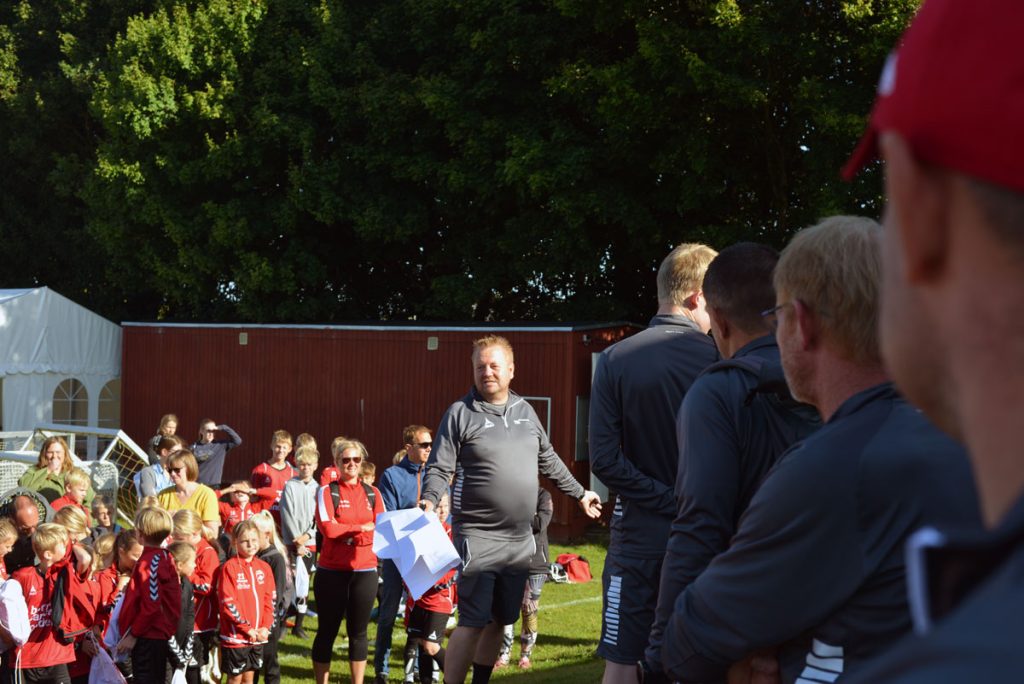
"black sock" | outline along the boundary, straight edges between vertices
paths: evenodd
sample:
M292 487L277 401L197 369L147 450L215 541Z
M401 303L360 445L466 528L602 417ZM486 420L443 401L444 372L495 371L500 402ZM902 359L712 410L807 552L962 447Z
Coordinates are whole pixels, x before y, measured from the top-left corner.
M444 664L446 651L443 647L439 647L438 652L433 656L433 660L437 663L439 669L442 673L444 670Z
M421 648L419 652L419 681L423 684L431 684L434 666L434 660L426 650Z
M471 684L488 684L493 668L493 664L485 665L474 662L473 665L473 672L471 682Z

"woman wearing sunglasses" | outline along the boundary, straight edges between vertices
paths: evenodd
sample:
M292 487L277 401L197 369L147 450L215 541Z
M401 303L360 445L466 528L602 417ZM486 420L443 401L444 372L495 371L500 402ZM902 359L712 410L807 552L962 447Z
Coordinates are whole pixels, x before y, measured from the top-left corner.
M316 525L324 537L313 585L319 617L318 630L312 646L313 667L316 684L328 684L333 644L344 618L349 642L349 661L352 684L363 684L368 650L367 627L377 588L377 559L372 549L376 516L384 511L380 491L360 480L361 464L369 458L365 447L360 441L339 439L332 444L332 451L341 479L320 488L317 495Z
M167 471L173 486L163 489L158 495L158 500L161 506L171 513L180 509L189 509L195 511L201 518L205 527L212 531L212 537L216 537L220 526L220 520L216 494L213 489L197 481L199 472L198 463L191 451L183 449L170 455L167 460Z

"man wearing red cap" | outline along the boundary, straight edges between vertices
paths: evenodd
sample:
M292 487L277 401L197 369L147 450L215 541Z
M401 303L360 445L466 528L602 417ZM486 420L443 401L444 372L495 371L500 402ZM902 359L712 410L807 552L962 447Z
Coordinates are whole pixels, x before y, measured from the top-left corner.
M882 348L886 363L900 389L941 427L968 445L988 533L970 535L947 529L921 530L908 544L908 588L916 635L900 644L849 682L1000 682L1021 680L1020 646L1024 629L1024 466L1020 426L1024 380L1024 52L1024 3L1019 0L927 0L886 67L867 134L843 173L849 178L879 153L885 163L887 205L884 236L884 289L881 319Z

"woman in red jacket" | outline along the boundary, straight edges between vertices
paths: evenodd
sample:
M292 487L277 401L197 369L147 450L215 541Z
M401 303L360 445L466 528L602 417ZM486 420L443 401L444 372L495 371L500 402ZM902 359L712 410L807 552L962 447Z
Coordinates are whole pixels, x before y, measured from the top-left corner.
M317 497L316 523L323 536L323 546L314 577L313 589L319 616L318 630L312 646L313 667L316 684L328 684L332 647L343 619L347 621L351 677L353 684L363 684L368 649L367 628L377 589L377 559L372 550L375 518L384 510L379 491L373 486L364 484L360 478L361 464L368 456L365 446L357 440L335 440L332 450L341 475L339 480L320 488Z

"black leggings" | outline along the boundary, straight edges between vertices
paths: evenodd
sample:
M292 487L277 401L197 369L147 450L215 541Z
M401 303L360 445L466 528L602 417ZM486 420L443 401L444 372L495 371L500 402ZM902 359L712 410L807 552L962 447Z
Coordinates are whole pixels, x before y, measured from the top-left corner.
M313 662L330 663L334 641L339 631L342 620L346 618L346 629L349 642L349 661L366 661L368 652L367 626L376 594L378 578L375 570L356 572L318 568L314 576L313 588L318 616L318 626L312 649Z

